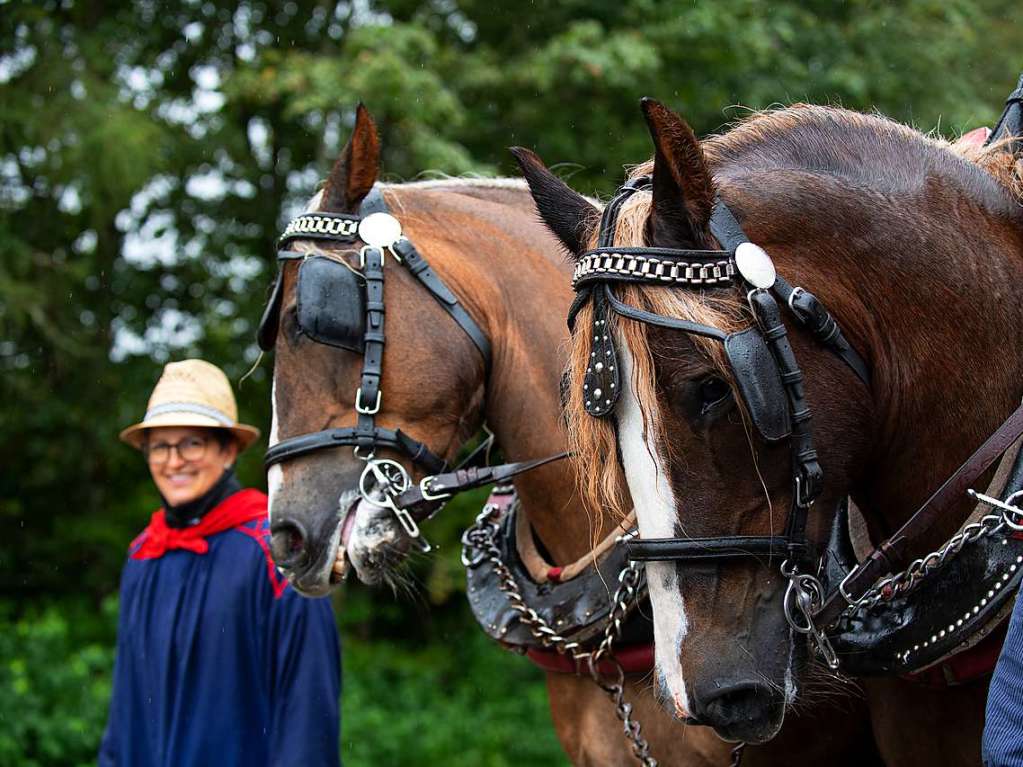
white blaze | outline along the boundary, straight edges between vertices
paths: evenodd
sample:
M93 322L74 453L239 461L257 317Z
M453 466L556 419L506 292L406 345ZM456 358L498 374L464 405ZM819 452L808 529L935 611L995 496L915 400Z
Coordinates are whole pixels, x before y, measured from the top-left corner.
M273 510L275 498L279 493L283 483L283 470L280 464L275 464L267 470L268 498L268 519L273 520ZM274 375L272 381L271 402L272 422L267 446L272 447L279 442L276 391L276 376ZM314 195L306 206L305 212L312 212L319 209L323 194L322 190Z
M283 471L280 464L274 464L268 471L267 475L268 489L268 516L272 520L274 501L283 483ZM268 444L271 448L279 442L278 433L278 422L276 402L276 375L272 381L271 402L272 418Z
M633 361L627 345L620 339L618 344L620 351L621 381L625 384L617 407L618 425L618 440L627 481L637 517L640 534L645 538L675 538L676 503L652 433L646 433L633 378ZM670 562L647 562L646 567L647 579L654 620L655 658L658 671L666 691L684 711L690 712L680 661L681 645L688 631L688 623L678 583L676 566ZM648 419L652 426L656 421L657 413L647 413Z

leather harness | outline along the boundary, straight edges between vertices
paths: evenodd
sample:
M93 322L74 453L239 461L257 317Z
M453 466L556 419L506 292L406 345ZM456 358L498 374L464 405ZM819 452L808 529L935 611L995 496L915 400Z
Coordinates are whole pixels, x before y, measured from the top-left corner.
M814 561L805 533L808 513L823 487L823 476L812 441L810 409L805 399L802 375L781 320L780 300L802 328L849 367L869 389L870 375L866 362L845 338L836 320L815 296L777 275L766 253L751 244L731 210L719 197L715 202L709 227L723 249L710 251L640 247L616 248L611 246L621 205L636 191L651 186L649 176L631 180L618 191L603 213L597 249L582 254L574 282L577 295L569 314L570 329L582 305L593 302L593 361L583 379L584 408L595 418L611 414L621 391L614 335L607 326L610 313L643 322L721 341L752 419L766 440L789 437L792 448L793 499L783 535L634 539L627 544L632 560L706 561L783 554L782 574L790 581L785 600L786 616L794 631L809 635L832 669L840 665L827 635L850 608L858 606L866 593L881 578L903 567L912 544L953 506L973 483L1023 434L1023 406L1015 410L988 439L895 534L875 548L836 585L825 587L812 573L822 571L822 563ZM624 304L613 293L613 283L632 283L701 290L743 285L758 326L728 335L718 328L649 312ZM762 336L771 354L767 364L754 353L736 354L751 333ZM1019 111L1023 90L1018 90L1009 100L1006 111ZM778 399L771 375L780 377L785 399Z
M568 455L564 453L533 460L492 466L471 465L488 454L493 439L486 440L450 473L447 461L430 450L428 446L399 430L379 427L374 420L381 407L382 395L380 387L385 340L384 263L386 251L392 254L454 320L480 352L488 373L491 365L491 345L485 333L409 240L400 234L400 225L388 213L388 208L378 186L363 201L358 215L322 212L301 214L290 222L278 242L280 267L258 330L257 340L264 352L274 348L279 327L283 288L283 265L290 261L300 261L299 281L312 259L327 260L321 255L286 250L295 239L310 239L349 244L364 241L360 253L361 270L356 273L364 284L364 322L358 350L363 354L363 368L355 398L356 424L286 438L269 447L263 460L266 468L325 449L349 446L367 465L360 482L360 493L370 502L391 508L408 534L426 550L430 547L420 535L418 524L435 514L454 494L507 479ZM385 214L397 231L392 241L367 244L366 220ZM374 456L379 448L396 449L429 474L415 485L406 470L399 463ZM351 349L351 344L335 343L300 326L300 330L316 342ZM341 307L318 306L319 311L340 311Z

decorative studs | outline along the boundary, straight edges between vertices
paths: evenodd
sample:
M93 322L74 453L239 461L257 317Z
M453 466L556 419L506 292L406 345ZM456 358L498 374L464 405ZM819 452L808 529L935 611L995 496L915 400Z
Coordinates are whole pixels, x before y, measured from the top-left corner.
M603 391L599 388L595 388L593 392L593 396L598 399L603 395Z
M602 362L597 362L594 367L595 367L595 370L599 373L603 371L604 367L604 363Z

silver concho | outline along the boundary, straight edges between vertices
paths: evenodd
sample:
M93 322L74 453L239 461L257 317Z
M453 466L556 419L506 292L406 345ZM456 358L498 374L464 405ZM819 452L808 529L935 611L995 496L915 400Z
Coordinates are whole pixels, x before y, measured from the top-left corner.
M358 231L359 236L367 245L377 248L385 248L392 245L400 239L402 233L400 224L397 219L387 213L377 212L364 217L359 224Z
M776 270L770 257L763 249L751 242L743 242L737 246L734 257L736 268L746 282L758 289L766 289L771 287L776 279Z

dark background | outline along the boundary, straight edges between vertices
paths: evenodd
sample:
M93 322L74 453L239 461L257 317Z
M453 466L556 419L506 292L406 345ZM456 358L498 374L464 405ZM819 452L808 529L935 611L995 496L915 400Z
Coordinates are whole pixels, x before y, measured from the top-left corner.
M128 544L158 502L139 455L116 440L118 429L139 419L163 362L199 355L222 366L236 385L243 420L268 427L270 357L242 384L238 380L258 357L253 331L273 267L271 242L286 220L310 197L348 135L357 101L364 100L380 126L386 179L414 179L424 173L512 174L508 144L532 146L585 194L607 194L622 177L623 165L645 160L650 146L637 107L640 96L656 96L682 112L700 134L717 131L752 108L806 101L873 110L947 137L994 121L1021 68L1017 6L1000 0L922 0L871 2L615 0L530 3L454 0L327 2L63 2L0 4L0 574L0 766L91 763L106 715L119 569ZM344 752L348 765L552 763L562 758L549 725L541 674L487 644L467 615L456 538L481 501L478 496L458 503L430 526L440 552L414 564L415 593L394 596L349 585L335 599L345 641ZM247 484L265 486L259 459L264 443L245 454L240 471Z

